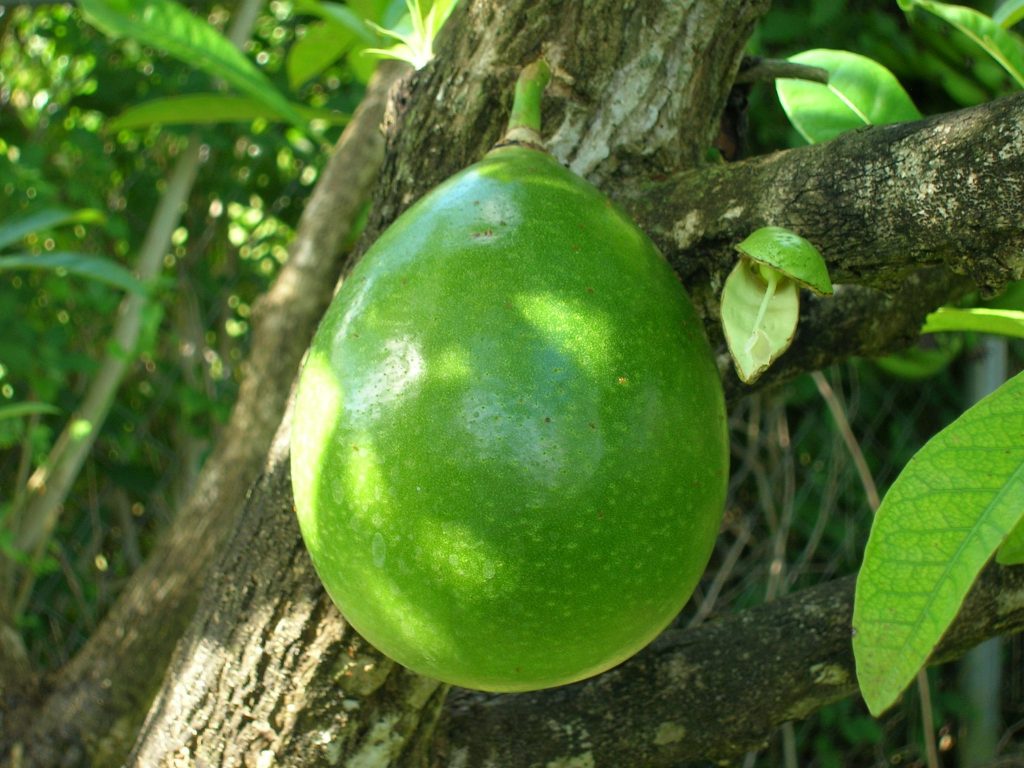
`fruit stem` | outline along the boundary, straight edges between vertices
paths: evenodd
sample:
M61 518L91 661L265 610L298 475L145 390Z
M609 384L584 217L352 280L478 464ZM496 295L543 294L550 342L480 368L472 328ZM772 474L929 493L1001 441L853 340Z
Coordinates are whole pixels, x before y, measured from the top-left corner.
M758 337L756 331L760 330L764 321L769 305L770 305L783 276L773 268L769 267L758 270L761 276L767 283L765 293L763 297L753 326L755 333L752 338Z
M514 98L506 133L502 143L523 143L540 144L541 116L541 96L551 77L550 67L545 60L541 58L528 65L521 71L515 87Z

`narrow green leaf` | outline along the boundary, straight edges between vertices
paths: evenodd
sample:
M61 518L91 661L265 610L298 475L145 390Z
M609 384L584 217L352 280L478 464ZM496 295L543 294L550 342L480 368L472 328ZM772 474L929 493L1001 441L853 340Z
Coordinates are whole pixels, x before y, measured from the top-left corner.
M319 74L353 48L357 37L345 27L332 22L317 22L308 26L304 35L290 47L286 60L286 69L291 89L297 89Z
M900 8L906 12L919 8L944 20L981 48L999 64L1016 82L1020 87L1024 87L1024 39L1011 31L1002 27L990 17L972 8L928 0L898 0Z
M977 105L991 100L991 94L972 77L966 74L960 69L951 65L930 50L922 50L917 57L917 65L924 76L940 84L949 96L959 105L964 107Z
M1014 528L997 552L996 561L1002 565L1019 565L1024 564L1024 519L1022 519Z
M458 0L434 0L427 15L427 21L432 33L431 38L435 37L456 7Z
M272 121L281 121L287 118L269 108L266 103L249 97L219 94L190 94L152 100L130 107L107 123L108 130L135 129L157 124L168 125L190 124L194 125L217 124L231 122L248 122L260 117ZM350 116L340 112L314 109L295 104L293 109L307 120L320 120L336 125L346 123Z
M238 90L267 105L274 113L282 116L302 130L307 129L305 120L254 64L216 29L173 0L79 0L86 19L103 32L114 37L129 37L143 44L152 46L214 77L221 78Z
M871 531L857 583L853 618L854 632L853 646L860 689L872 713L877 715L890 706L919 671L954 618L979 572L1024 514L1024 374L1019 374L973 407L926 444L909 462L883 499Z
M295 4L295 12L313 15L325 21L331 21L347 30L355 37L367 45L377 44L378 38L367 25L365 19L344 4L333 2L318 2L314 0L298 0Z
M792 56L789 61L825 69L830 73L829 85L793 79L780 79L776 83L778 97L791 123L809 143L818 143L830 140L847 131L867 126L893 123L919 119L921 115L906 92L892 73L882 65L866 57L846 51L823 49L815 49Z
M1009 29L1024 19L1024 0L1005 0L999 7L992 16L994 22L995 22L1005 29Z
M19 253L0 257L0 272L13 270L32 269L61 270L113 286L132 293L146 294L146 287L123 267L108 259L91 255L72 252L49 252L42 254Z
M958 332L969 331L1024 338L1024 311L987 308L965 308L943 307L928 315L921 333Z
M6 405L0 406L0 420L19 418L37 414L41 415L58 414L61 412L59 408L49 404L37 402L20 402Z
M6 222L0 226L0 248L6 247L22 240L30 234L55 228L80 223L93 223L105 221L105 217L102 212L94 209L71 210L62 208L49 208L32 212L26 215Z
M900 352L878 358L873 358L873 362L890 375L911 380L920 380L934 376L947 368L958 357L963 347L963 337L959 335L938 335L928 337L927 341L919 340L918 344Z

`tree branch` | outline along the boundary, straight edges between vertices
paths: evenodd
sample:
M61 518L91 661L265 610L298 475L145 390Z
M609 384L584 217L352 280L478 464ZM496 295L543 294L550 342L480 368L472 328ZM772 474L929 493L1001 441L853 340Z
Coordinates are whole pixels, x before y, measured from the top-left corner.
M914 122L852 132L827 143L781 152L737 163L702 168L623 187L614 194L669 258L687 285L709 284L717 291L736 258L732 246L758 226L775 225L792 228L818 246L827 260L834 282L859 284L884 289L899 285L906 274L922 267L942 264L986 291L997 291L1009 281L1024 277L1024 226L1018 212L1024 208L1024 93L987 104Z
M850 631L855 582L848 576L689 630L669 630L640 655L598 678L568 687L512 696L489 696L460 691L450 697L440 764L449 766L490 764L511 768L545 765L620 765L675 766L687 760L723 760L763 746L780 723L804 718L821 707L857 692ZM933 663L956 658L987 637L1024 628L1024 567L1004 568L993 565L985 570L967 599L965 607L931 659Z

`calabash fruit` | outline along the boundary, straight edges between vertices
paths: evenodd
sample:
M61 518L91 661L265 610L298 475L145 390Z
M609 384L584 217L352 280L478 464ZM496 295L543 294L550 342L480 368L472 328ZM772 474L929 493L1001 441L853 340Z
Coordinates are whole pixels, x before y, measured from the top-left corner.
M321 580L347 620L381 651L416 672L466 687L497 691L521 691L564 684L599 673L629 657L656 636L683 607L706 565L719 528L728 468L724 404L719 379L700 321L673 271L642 232L595 188L538 149L509 145L498 149L430 192L391 225L345 281L316 334L300 380L293 425L292 474L300 529Z

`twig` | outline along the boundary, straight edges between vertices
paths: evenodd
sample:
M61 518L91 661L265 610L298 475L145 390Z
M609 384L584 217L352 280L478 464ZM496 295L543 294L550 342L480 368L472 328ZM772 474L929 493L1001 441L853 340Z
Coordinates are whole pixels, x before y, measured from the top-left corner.
M748 84L779 79L797 79L826 84L829 80L829 72L823 68L799 64L782 59L772 59L756 57L751 57L743 62L734 82L738 84Z
M737 535L709 587L705 596L696 613L685 626L689 629L702 623L712 612L719 596L748 542L751 535L751 529L748 521L744 519Z
M923 738L925 746L927 763L928 768L939 768L938 754L934 734L934 722L930 691L926 667L922 667L917 674L917 682L921 703L921 712L923 731Z
M811 374L819 392L826 403L834 419L853 461L860 480L866 494L868 503L872 511L877 511L880 504L880 497L875 483L862 451L856 438L853 433L848 420L842 406L824 375L819 371L815 371Z

